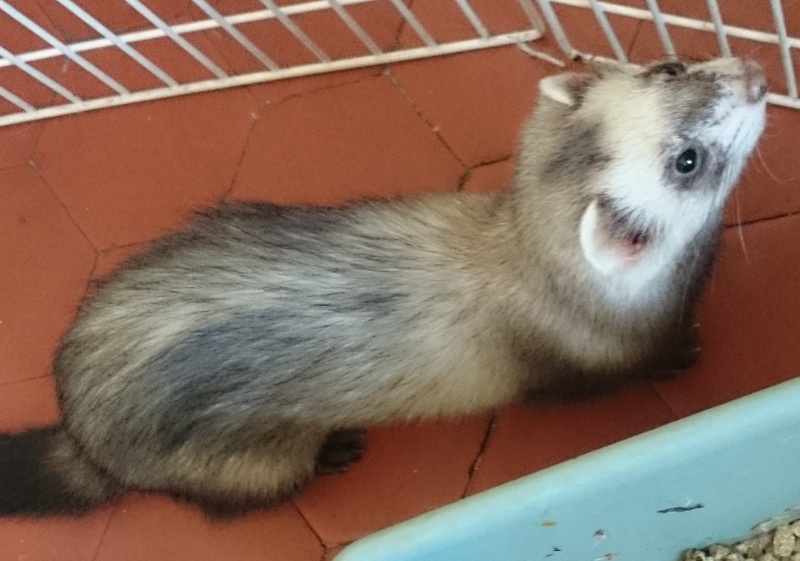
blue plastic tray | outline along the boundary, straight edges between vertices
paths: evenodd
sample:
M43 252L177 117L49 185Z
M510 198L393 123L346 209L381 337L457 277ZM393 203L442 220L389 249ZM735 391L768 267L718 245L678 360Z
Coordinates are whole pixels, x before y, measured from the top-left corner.
M361 539L342 551L335 561L675 561L684 548L738 540L751 535L754 525L784 512L788 519L800 503L800 378L729 403L468 498Z

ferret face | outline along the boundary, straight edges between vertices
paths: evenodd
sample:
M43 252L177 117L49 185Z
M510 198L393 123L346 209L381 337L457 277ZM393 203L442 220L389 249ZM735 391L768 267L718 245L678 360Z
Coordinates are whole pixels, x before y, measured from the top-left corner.
M764 128L766 83L762 69L754 62L731 58L691 64L670 62L653 65L636 74L615 70L599 76L567 74L543 80L541 89L544 96L565 106L565 126L597 137L601 152L593 158L598 171L581 195L585 205L579 227L580 246L587 261L602 275L628 277L644 284L670 265L703 228L716 225L725 201Z

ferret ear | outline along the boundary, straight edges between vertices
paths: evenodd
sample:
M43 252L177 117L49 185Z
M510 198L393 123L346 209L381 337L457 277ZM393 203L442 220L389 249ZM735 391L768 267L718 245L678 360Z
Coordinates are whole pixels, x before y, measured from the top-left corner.
M575 106L579 103L592 83L597 80L597 76L593 74L568 72L547 77L541 80L539 84L540 94L552 100L567 106Z

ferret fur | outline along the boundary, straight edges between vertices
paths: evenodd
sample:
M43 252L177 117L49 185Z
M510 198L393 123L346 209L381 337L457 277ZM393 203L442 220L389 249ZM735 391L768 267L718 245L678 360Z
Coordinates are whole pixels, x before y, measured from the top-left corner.
M318 474L341 470L361 453L361 428L382 423L464 415L502 405L526 395L578 395L636 377L660 377L691 365L697 347L692 311L715 259L724 203L764 126L764 76L757 64L732 58L699 63L661 63L637 72L607 69L598 74L564 74L544 79L537 109L524 129L514 183L510 192L485 195L454 193L389 201L367 201L340 208L280 207L262 203L230 204L200 213L185 229L167 236L122 266L83 306L56 353L54 372L64 419L59 425L0 437L0 513L39 515L84 512L130 489L163 492L195 502L213 516L235 515L282 500Z

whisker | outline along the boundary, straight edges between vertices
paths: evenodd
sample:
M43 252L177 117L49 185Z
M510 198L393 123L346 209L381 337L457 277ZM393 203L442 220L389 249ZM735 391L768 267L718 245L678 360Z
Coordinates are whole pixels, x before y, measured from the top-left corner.
M761 164L764 170L770 178L778 184L785 187L786 183L778 178L771 170L767 164L765 160L761 151L760 147L757 147L755 151L756 156L758 160Z
M746 261L749 266L751 263L744 239L739 195L737 190L734 193L734 197L736 220L736 227L740 245Z

